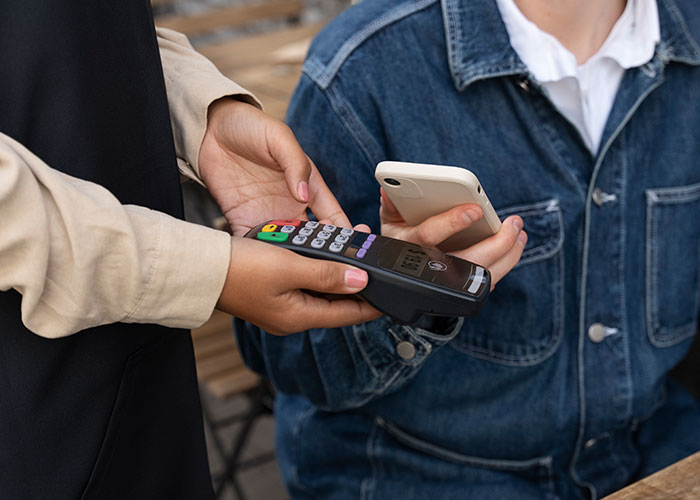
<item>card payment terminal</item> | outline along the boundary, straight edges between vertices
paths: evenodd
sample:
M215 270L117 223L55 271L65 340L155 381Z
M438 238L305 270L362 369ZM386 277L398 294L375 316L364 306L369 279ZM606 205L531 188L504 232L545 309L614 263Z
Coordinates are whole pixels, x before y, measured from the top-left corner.
M369 234L318 222L287 219L267 221L250 230L245 237L261 240L293 251L304 256L342 262L365 270L369 277L368 286L357 294L380 311L403 324L416 323L424 314L440 316L473 316L478 312L489 294L491 281L489 271L483 267L435 249L424 248L408 242L374 234Z

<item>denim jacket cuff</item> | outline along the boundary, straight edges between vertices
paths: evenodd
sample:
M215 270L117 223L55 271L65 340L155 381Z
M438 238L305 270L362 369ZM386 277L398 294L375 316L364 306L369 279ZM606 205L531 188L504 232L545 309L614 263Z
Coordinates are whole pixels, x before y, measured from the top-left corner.
M414 368L420 366L434 350L448 342L457 335L463 324L463 318L449 318L432 320L427 323L420 322L420 326L399 325L385 317L376 322L355 326L354 332L358 347L374 376L385 383L395 383L397 378L402 378L400 372L405 368ZM427 329L421 326L430 327L431 331Z

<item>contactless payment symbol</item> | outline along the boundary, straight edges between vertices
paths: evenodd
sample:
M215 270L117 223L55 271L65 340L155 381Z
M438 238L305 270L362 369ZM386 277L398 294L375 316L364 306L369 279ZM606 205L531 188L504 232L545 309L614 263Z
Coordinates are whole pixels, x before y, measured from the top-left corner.
M441 261L430 261L428 264L429 269L435 271L446 271L448 267L447 264Z

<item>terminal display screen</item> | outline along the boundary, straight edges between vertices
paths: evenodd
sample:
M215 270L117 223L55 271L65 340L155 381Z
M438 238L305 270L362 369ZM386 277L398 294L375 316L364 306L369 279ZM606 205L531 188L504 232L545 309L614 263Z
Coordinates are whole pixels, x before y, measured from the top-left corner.
M394 270L403 274L415 277L420 277L425 266L429 259L428 254L418 247L407 246L402 249L393 267Z

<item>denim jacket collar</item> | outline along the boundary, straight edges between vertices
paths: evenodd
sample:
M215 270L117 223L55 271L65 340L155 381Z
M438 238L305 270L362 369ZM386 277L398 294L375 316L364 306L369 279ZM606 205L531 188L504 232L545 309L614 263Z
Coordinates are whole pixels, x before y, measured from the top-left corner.
M456 88L460 92L475 81L501 76L516 75L528 75L529 71L511 46L507 31L503 23L496 3L491 0L441 0L451 74ZM673 0L658 0L661 40L657 48L657 55L663 63L674 61L694 65L700 65L700 46L690 33L683 16Z

